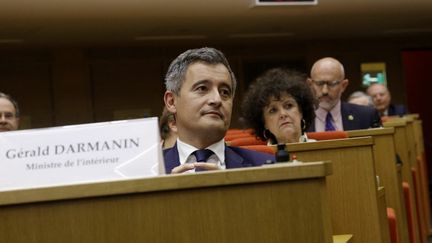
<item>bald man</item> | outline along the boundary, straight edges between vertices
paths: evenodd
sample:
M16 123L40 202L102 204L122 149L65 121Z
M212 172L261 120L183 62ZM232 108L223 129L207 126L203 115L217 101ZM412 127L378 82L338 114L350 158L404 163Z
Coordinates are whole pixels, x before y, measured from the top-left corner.
M386 86L382 84L375 83L375 84L370 85L367 90L368 95L372 97L372 100L376 109L378 110L381 116L402 116L408 113L406 107L402 105L397 105L391 104L391 95Z
M19 110L17 102L10 96L6 94L0 92L0 132L17 130L19 125Z
M345 78L344 66L337 59L330 57L325 57L315 62L311 68L310 77L307 81L315 96L318 101L318 106L315 111L316 116L314 122L309 129L310 132L355 130L360 129L365 129L373 127L378 127L381 125L379 113L375 108L347 103L341 101L341 97L349 83L349 80Z

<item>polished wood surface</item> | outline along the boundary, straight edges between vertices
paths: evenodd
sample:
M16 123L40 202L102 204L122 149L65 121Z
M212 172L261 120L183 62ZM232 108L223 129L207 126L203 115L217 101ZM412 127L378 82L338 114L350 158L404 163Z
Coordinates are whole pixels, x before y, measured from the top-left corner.
M428 167L426 155L424 148L423 127L423 122L419 118L418 114L414 114L413 118L414 118L413 124L414 126L414 133L416 152L416 156L420 159L422 164L418 164L419 168L421 183L421 188L423 193L424 199L423 197L424 202L423 204L425 208L425 220L426 220L425 224L427 225L428 235L432 235L432 224L430 204L429 189L429 184Z
M304 143L288 144L287 149L291 155L296 155L298 160L302 161L331 160L333 164L333 174L327 178L327 186L332 219L332 225L334 234L354 234L353 242L363 243L366 242L387 242L389 231L388 222L381 222L380 217L383 213L380 207L379 202L373 153L373 140L370 136L361 138L353 138L337 140L332 140Z
M270 242L332 242L332 231L330 223L325 176L330 174L332 170L330 162L316 162L298 165L282 164L251 168L236 169L195 174L171 175L135 180L14 191L0 192L0 242L33 242L37 243L66 242Z
M394 208L397 218L397 223L399 239L401 243L409 243L409 237L404 199L403 198L402 181L396 159L394 136L394 127L388 128L380 128L348 131L349 137L357 137L372 136L374 141L373 150L376 172L382 186L384 186L386 193L385 197L387 206Z
M387 225L388 228L388 223L386 199L386 191L384 187L380 186L378 188L378 206L379 220L381 225ZM381 242L391 242L389 227L387 230L384 230L383 228L383 235L382 233L383 241Z
M407 131L407 120L403 118L393 118L382 125L385 127L394 128L395 131L394 136L395 146L395 150L402 162L402 180L408 183L412 189L410 191L410 195L412 202L411 208L413 220L414 229L416 229L415 233L415 237L417 242L421 242L420 239L421 235L420 228L418 224L417 208L416 201L416 195L414 191L414 182L412 177L411 164L411 153L409 143L409 137Z
M343 234L345 235L334 235L333 238L333 243L348 243L352 242L351 240L353 236L354 235L347 234Z
M408 122L406 127L407 131L407 135L409 150L409 158L411 165L412 169L416 170L417 176L413 178L414 184L415 182L416 205L419 212L418 215L420 234L423 242L427 242L427 239L429 234L429 230L427 225L426 212L425 206L427 206L423 204L425 200L423 199L427 196L429 196L429 191L426 195L422 194L425 192L422 190L421 173L420 168L418 164L417 157L416 143L415 134L414 120L414 116L404 116L403 118Z

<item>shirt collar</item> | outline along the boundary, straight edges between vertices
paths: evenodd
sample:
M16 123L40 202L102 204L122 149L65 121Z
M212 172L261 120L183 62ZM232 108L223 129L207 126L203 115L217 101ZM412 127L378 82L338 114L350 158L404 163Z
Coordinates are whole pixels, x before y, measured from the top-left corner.
M197 150L199 149L182 141L178 138L177 139L177 146L179 157L180 164L184 164L192 153ZM212 150L217 157L217 158L220 162L224 162L225 160L225 143L224 139L221 139L221 140L207 147L206 149Z
M331 114L335 123L340 119L341 115L341 103L340 99L337 103L330 111ZM325 123L326 118L328 111L320 107L315 111L315 113L317 118L324 123Z

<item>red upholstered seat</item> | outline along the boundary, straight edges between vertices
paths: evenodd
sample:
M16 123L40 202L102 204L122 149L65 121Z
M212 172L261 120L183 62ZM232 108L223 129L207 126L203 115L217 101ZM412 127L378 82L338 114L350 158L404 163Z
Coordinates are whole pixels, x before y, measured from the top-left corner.
M413 182L413 187L415 198L416 207L417 223L419 229L420 237L420 242L425 242L428 234L428 229L426 228L423 202L423 198L422 191L420 190L419 179L418 170L412 167L411 170Z
M424 230L427 235L429 231L429 229L432 225L431 218L430 201L429 196L429 182L428 171L425 154L423 151L423 154L416 157L418 168L418 173L420 185L419 186L419 191L421 196L422 196L421 200L422 200L423 211L425 215L424 220Z
M253 132L253 130L251 129L228 129L226 133L226 135L239 134L244 134L242 133L248 134L252 134Z
M410 189L409 183L405 182L402 183L403 187L403 192L405 204L406 212L407 216L407 220L409 236L410 243L416 243L415 234L414 221L413 214L412 201L410 196L410 192L411 188Z
M312 132L306 133L307 137L310 139L320 140L324 140L341 139L348 138L348 133L345 131L328 131L326 132Z
M274 155L275 153L274 148L270 146L264 145L248 145L246 146L239 146L242 148L248 149L256 151L270 154Z
M248 137L255 137L255 135L250 133L242 132L243 133L238 133L226 134L224 138L225 138L225 141L231 141L235 139L243 138Z
M230 141L229 140L229 145L232 146L238 146L255 145L265 145L268 143L265 141L263 141L259 139L254 136L250 136L248 137L243 137L234 139Z
M395 212L393 208L387 208L387 215L389 226L390 235L391 243L399 243L399 240L397 228L397 221Z

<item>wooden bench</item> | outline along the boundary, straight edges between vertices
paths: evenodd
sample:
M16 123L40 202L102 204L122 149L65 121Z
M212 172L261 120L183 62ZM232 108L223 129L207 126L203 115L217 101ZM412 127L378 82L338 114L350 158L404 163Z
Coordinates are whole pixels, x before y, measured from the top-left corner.
M355 138L321 141L305 143L295 143L287 145L287 150L291 156L295 154L298 160L302 161L331 160L333 164L333 174L327 178L327 188L329 196L329 203L331 211L331 219L334 234L353 234L352 242L364 243L365 242L376 242L385 243L390 242L389 227L387 221L382 222L386 215L386 208L379 196L376 178L373 148L373 141L372 137L364 137L362 138Z
M0 242L52 243L99 242L111 243L122 242L270 242L333 242L326 186L326 176L331 173L331 164L327 162L315 162L301 165L280 164L261 167L246 168L188 174L172 175L141 179L36 189L32 189L0 192Z
M386 206L394 209L396 214L397 220L398 235L401 243L409 243L409 236L407 222L407 218L403 194L401 169L403 165L397 165L394 138L394 127L388 128L379 128L347 131L349 137L357 137L372 136L374 141L373 150L376 172L379 178L381 184L385 189Z

